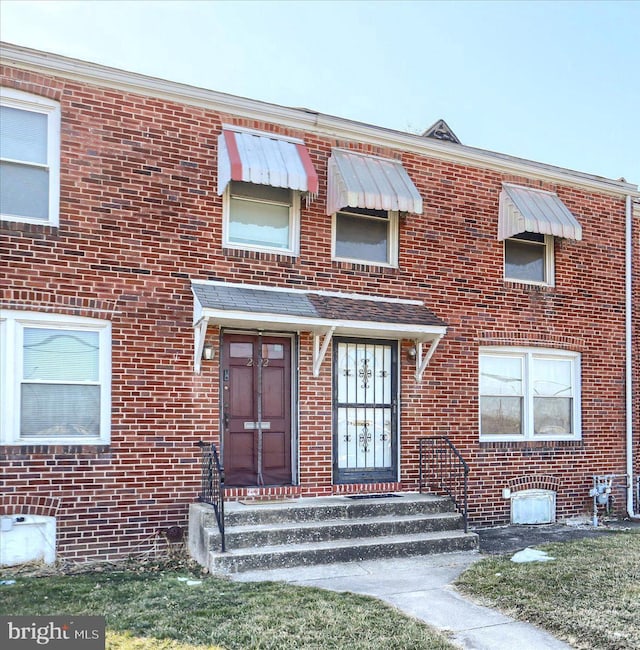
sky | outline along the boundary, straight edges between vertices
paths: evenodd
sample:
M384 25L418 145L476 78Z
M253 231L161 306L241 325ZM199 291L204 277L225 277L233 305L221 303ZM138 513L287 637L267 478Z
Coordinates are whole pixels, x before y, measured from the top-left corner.
M602 176L640 184L640 0L467 2L289 0L284 2L111 0L63 2L54 1L0 0L0 37L3 41L161 78L282 105L308 108L319 112L407 132L421 133L438 119L444 118L463 144Z

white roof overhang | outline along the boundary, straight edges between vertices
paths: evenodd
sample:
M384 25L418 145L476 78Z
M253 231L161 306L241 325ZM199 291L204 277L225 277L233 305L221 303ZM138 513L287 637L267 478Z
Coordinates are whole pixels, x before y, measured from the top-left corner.
M400 161L337 149L333 149L328 164L327 211L328 216L345 207L407 212L421 214L423 210L422 201L420 194Z
M313 376L318 376L321 365L333 335L412 340L416 347L416 382L420 380L435 349L448 330L446 325L431 325L333 318L322 318L279 313L270 313L211 308L203 305L194 291L194 327L195 337L194 360L195 371L199 373L201 368L201 358L208 326L212 324L220 328L233 329L249 329L268 332L311 332L314 338L313 367ZM423 304L418 301L404 301L404 305L413 304L417 310ZM430 343L427 353L423 355L422 350L425 343Z
M580 224L556 193L504 183L500 198L498 233L498 237L500 241L525 232L544 234L578 241L582 239L582 228Z

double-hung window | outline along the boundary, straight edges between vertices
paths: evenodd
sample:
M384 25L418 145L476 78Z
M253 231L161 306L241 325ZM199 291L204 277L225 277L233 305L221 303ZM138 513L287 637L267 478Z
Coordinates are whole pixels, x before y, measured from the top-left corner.
M533 188L504 183L499 200L498 239L504 242L504 279L527 284L554 286L555 282L554 261L554 246L556 237L577 241L582 240L582 226L556 193Z
M536 233L521 233L504 241L504 272L506 280L518 281L532 284L549 285L554 285L554 240L553 236Z
M231 181L228 186L226 192L224 228L224 245L233 248L246 248L293 254L298 254L300 200L299 192L286 188L236 181Z
M0 349L2 353L0 390L3 407L0 423L1 441L5 444L101 444L109 441L110 421L110 322L92 319L24 312L3 312L0 318Z
M394 211L378 210L355 208L344 208L333 215L333 259L384 266L398 266L398 213Z
M557 350L509 348L486 348L481 350L479 359L480 415L480 437L484 440L522 440L527 439L572 440L581 438L580 409L580 354Z
M58 103L49 99L2 87L0 94L0 219L58 226L59 216L60 120L60 108Z

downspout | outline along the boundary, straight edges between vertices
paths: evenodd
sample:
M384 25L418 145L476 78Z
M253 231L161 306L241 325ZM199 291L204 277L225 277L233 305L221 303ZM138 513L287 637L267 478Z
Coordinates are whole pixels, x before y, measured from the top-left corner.
M627 512L630 518L637 517L634 510L633 437L633 418L632 397L633 393L632 384L633 375L632 370L633 366L632 361L632 275L633 271L632 240L632 200L631 195L626 195L626 209L625 282L625 334L626 358L626 471L630 487L627 491Z

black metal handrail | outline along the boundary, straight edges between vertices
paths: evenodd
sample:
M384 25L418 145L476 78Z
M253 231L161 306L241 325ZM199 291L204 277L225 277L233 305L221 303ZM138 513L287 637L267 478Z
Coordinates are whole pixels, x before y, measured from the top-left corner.
M419 438L419 490L421 494L424 488L446 493L451 498L457 509L462 514L465 534L468 530L468 476L470 469L460 453L446 436L431 436Z
M219 456L215 445L211 443L206 443L201 440L196 444L201 448L202 455L201 491L198 498L200 502L207 503L213 506L221 537L221 551L225 552L226 548L225 543L224 490L225 492L224 479L224 470L220 462Z

